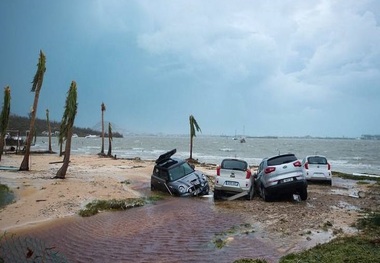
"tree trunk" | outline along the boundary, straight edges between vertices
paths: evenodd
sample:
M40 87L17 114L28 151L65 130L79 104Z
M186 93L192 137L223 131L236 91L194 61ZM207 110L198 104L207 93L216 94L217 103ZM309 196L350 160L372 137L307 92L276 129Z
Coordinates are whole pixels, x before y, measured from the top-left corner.
M63 164L61 168L58 171L55 177L53 178L60 179L65 179L66 173L69 165L70 159L71 147L72 129L71 127L68 133L68 136L66 140L65 147L65 151L64 155Z
M3 151L5 143L4 144L5 140L5 134L3 135L2 133L0 136L0 162L3 154Z
M190 136L190 159L192 159L192 155L193 143L193 136Z
M107 156L110 156L108 157L112 156L112 144L111 140L112 142L111 137L109 133L109 144Z
M101 150L101 154L104 155L104 112L102 109L102 116L101 120L102 124L101 123L102 127L102 141Z
M30 149L33 138L33 134L35 122L36 115L38 103L39 95L39 89L36 89L35 94L35 96L32 110L30 126L29 133L27 137L25 148L25 151L23 160L19 169L21 171L29 171L29 165Z

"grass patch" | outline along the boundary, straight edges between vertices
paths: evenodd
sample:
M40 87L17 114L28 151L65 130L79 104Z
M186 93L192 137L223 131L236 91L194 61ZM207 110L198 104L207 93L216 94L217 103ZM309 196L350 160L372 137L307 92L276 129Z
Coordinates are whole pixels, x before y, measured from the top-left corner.
M4 206L13 202L14 196L13 192L11 191L7 185L0 184L0 208Z
M380 177L375 177L361 176L355 175L339 172L333 171L332 173L334 177L340 177L340 178L353 180L360 181L370 180L371 181L375 181L379 183L380 183Z
M380 262L380 212L372 212L357 221L356 227L363 232L355 236L347 237L339 237L327 243L318 245L315 247L299 253L293 253L285 256L280 259L280 263L294 263L298 262L319 263L344 262L344 263L369 262Z
M163 199L162 197L158 196L152 196L147 198L132 198L124 199L116 200L118 199L106 200L95 200L87 204L84 209L80 210L79 213L80 216L85 217L93 216L101 211L117 211L129 209L135 207L139 207L144 205L147 203L151 203Z
M380 252L379 254L380 245L372 240L362 235L358 236L337 238L331 241L331 242L319 245L311 249L298 253L293 253L283 257L280 259L280 263L294 263L298 262L319 263L344 262L347 263L368 262L380 262Z
M233 263L267 263L267 261L263 259L250 259L242 258L244 259L239 259L234 261Z
M89 203L85 206L85 209L80 210L79 213L80 216L85 217L93 216L101 211L118 210L125 210L133 207L137 207L145 205L145 199L133 198L131 199L126 199L118 200L114 199L110 200L96 200Z

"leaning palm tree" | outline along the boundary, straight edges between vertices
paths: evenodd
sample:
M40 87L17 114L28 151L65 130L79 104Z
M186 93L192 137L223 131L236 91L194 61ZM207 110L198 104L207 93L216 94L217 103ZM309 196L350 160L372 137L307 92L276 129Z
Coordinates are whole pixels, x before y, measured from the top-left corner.
M65 141L65 147L63 163L62 167L58 171L54 178L64 179L69 165L71 148L72 131L74 124L75 117L77 112L77 91L76 82L72 81L66 100L65 109L62 119L60 127L59 142L62 146L64 139Z
M0 116L0 162L3 152L4 144L5 140L6 132L8 125L9 121L10 109L10 100L11 102L10 87L8 86L4 88L4 98L3 107Z
M112 138L113 140L112 131L112 127L110 122L109 121L108 132L109 144L107 156L110 156L108 157L112 156Z
M106 109L105 105L102 101L101 108L101 113L102 113L101 117L102 133L102 141L101 150L100 154L103 155L104 155L104 112Z
M29 163L30 149L33 137L33 134L38 103L39 96L43 81L46 68L45 64L46 60L44 53L43 53L41 49L40 54L39 61L37 65L37 69L36 73L32 82L32 87L31 91L36 93L35 94L34 101L32 110L31 115L30 127L29 131L30 131L26 139L26 145L25 150L24 157L19 170L22 171L28 171L29 169Z
M49 141L48 145L49 143L48 149L49 153L52 153L51 135L51 127L49 117L49 111L50 110L46 109L46 115L47 121L48 131Z
M197 122L193 116L194 115L190 115L189 119L190 125L190 160L192 160L192 155L193 141L193 137L196 137L196 131L201 132L201 129Z

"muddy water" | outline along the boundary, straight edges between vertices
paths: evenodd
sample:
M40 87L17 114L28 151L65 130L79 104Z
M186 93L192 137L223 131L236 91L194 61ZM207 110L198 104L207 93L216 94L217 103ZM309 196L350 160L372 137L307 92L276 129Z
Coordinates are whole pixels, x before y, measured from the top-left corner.
M70 262L231 262L240 258L264 258L269 262L277 262L280 256L274 246L263 240L254 223L250 222L250 215L241 211L232 213L228 206L233 202L219 202L214 204L211 198L169 198L162 201L126 211L102 213L92 217L86 218L76 217L59 221L37 228L29 230L27 235L42 239L48 244L54 245ZM216 248L216 242L223 243L222 248Z

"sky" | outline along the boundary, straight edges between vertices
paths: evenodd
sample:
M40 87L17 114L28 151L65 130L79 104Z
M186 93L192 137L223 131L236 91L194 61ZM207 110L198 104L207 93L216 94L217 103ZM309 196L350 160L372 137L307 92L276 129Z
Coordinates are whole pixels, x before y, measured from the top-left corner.
M61 121L66 98L71 82L76 80L78 93L78 110L74 126L92 128L101 121L101 104L105 103L104 119L125 132L140 133L189 134L189 116L193 115L205 135L288 136L359 137L363 134L380 134L380 0L275 0L271 1L261 0L175 0L80 0L53 1L49 0L1 0L0 5L0 86L11 88L11 113L28 117L34 98L31 83L35 74L40 50L46 55L46 70L38 104L37 117L44 119L48 108L51 120Z

